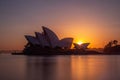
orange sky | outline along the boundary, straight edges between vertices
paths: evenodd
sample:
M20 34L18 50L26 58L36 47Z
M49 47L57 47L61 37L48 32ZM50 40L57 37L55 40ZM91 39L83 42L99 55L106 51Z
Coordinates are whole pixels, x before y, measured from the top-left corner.
M91 43L89 47L94 48L99 48L104 47L104 46L107 42L115 39L119 41L120 41L120 35L119 37L120 31L120 8L119 10L120 4L119 6L120 1L116 0L108 0L110 1L104 0L105 1L97 0L78 0L80 1L74 0L75 1L69 0L60 0L42 1L44 0L36 1L32 0L28 2L22 0L18 1L14 0L13 1L5 0L7 1L2 0L4 1L0 1L0 13L1 11L0 20L0 50L4 50L23 49L26 42L24 35L28 34L33 36L35 31L42 32L41 27L41 26L45 26L49 28L55 32L59 37L60 39L66 37L73 37L75 42L81 41L85 42L89 42Z

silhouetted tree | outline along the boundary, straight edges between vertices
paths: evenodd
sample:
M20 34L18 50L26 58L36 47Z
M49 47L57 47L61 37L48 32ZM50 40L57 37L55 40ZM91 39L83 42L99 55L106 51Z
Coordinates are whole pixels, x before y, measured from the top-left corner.
M112 47L112 41L110 41L106 46L105 44L105 48Z
M111 52L120 51L119 48L120 50L120 45L118 45L118 41L116 40L112 40L114 41L110 41L104 48L104 51L107 52Z
M117 40L113 40L113 44L115 47L118 43L118 41Z

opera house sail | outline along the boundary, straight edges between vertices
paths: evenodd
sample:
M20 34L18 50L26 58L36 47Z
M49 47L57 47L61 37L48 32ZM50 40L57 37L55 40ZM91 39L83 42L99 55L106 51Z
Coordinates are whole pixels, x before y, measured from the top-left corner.
M42 27L47 40L48 40L49 43L52 48L56 47L58 42L59 42L59 40L56 34L51 30L43 26L44 27Z
M57 48L66 49L70 49L73 41L73 38L64 38L60 40L59 39L58 37L53 31L46 27L42 26L43 32L42 33L38 32L35 32L35 36L25 35L25 37L28 42L25 47L24 52L37 51L38 52L42 49L48 48L53 49Z
M40 45L40 44L37 38L29 35L25 35L25 39L26 38L28 42L27 46L28 44L32 46Z
M90 43L84 43L80 44L74 43L74 47L77 49L87 49L87 48Z
M46 41L46 36L44 36L44 34L37 32L35 32L36 38L37 38L39 42L42 47L49 46L50 46L47 40Z
M63 47L65 49L70 49L73 41L73 38L63 38L65 39L61 39L58 44L58 46Z

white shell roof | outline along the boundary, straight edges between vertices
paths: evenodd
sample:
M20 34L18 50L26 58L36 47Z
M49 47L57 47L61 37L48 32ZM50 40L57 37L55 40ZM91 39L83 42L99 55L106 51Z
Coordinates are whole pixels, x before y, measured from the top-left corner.
M30 43L33 45L39 45L45 47L43 46L48 46L54 48L58 46L59 47L70 48L72 44L73 40L73 38L64 38L60 40L59 39L55 33L51 30L43 26L42 29L43 29L43 33L35 32L36 37L28 35L25 35L25 37L28 41Z
M41 33L37 32L35 32L36 37L40 43L40 45L44 46L42 47L46 46L50 46L47 40L45 35Z
M58 46L68 48L70 48L72 44L73 40L73 38L64 38L60 40L58 44Z
M80 44L74 43L75 48L80 49L87 49L87 48L90 43L85 43L78 45Z
M49 43L52 48L53 46L53 48L57 46L57 44L59 41L59 39L55 33L51 30L43 26L43 28L42 26L45 36L46 36Z
M29 42L33 45L40 45L40 44L37 38L33 36L27 35L25 35L25 37L28 41Z

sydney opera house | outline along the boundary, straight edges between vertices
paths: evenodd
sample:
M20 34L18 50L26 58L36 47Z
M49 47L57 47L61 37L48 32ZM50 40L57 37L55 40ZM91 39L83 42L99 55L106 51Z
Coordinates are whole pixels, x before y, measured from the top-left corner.
M25 37L28 42L25 46L24 52L27 52L25 51L29 52L29 50L31 50L34 51L32 50L39 52L39 50L47 48L54 49L58 48L63 49L70 49L73 41L73 38L64 38L60 40L58 37L53 31L46 27L42 26L43 32L39 33L41 32L35 32L35 36L27 35L25 35Z

